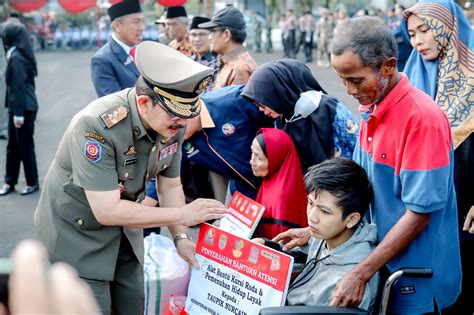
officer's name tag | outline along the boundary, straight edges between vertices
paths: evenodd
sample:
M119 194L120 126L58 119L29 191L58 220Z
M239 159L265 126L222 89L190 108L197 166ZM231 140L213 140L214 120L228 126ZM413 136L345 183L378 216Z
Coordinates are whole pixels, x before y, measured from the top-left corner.
M177 142L174 143L165 147L159 151L159 156L158 160L160 161L173 154L177 152L178 144Z
M136 163L137 162L137 158L128 158L130 159L126 159L123 164L125 165L123 166L125 166Z

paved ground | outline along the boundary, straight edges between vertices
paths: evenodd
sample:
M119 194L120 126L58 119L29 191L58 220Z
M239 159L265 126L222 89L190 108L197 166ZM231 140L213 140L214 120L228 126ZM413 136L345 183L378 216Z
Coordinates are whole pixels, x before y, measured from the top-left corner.
M40 107L36 124L35 140L40 182L42 182L53 158L62 134L73 115L96 97L90 78L89 62L93 52L41 52L37 54L39 70L39 76L36 81L37 91ZM33 226L33 213L39 197L39 193L27 196L21 196L17 192L4 197L0 197L0 256L7 256L15 245L22 239L35 237ZM356 101L346 94L341 82L332 69L318 68L313 64L308 64L316 77L329 94L336 96L354 112L356 112ZM3 179L5 175L5 163L6 141L0 139L0 185L3 184ZM270 54L254 54L257 61L260 64L280 58L281 52ZM20 190L25 186L24 176L20 174L20 180L16 190Z

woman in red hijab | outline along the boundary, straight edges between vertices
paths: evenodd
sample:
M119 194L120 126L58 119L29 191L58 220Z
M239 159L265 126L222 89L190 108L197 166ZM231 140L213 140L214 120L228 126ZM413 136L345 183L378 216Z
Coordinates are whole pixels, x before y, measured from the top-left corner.
M264 237L272 240L276 235L289 229L303 227L307 226L307 217L306 213L307 197L301 166L295 147L289 135L282 130L271 128L264 128L259 130L251 146L252 156L250 161L253 173L258 177L264 177L257 196L257 201L265 206L265 211L255 233L254 237Z

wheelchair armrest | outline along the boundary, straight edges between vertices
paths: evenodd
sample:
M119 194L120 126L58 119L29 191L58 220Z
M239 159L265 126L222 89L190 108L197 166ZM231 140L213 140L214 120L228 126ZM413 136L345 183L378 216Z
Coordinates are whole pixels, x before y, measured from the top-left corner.
M407 268L394 271L385 282L382 294L382 299L380 305L380 314L385 314L387 310L391 289L399 279L399 278L404 277L432 278L433 273L431 269L415 268Z
M279 307L270 307L261 309L259 313L261 315L269 315L273 314L277 315L290 314L294 315L297 314L330 314L347 315L351 315L368 314L365 310L357 308L336 307L322 306L281 306Z

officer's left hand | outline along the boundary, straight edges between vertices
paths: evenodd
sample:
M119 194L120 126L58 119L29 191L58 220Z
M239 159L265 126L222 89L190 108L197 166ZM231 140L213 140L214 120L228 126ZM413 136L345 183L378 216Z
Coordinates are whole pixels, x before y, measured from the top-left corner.
M181 258L193 267L195 268L199 267L197 260L195 256L195 244L189 239L182 239L178 241L176 245L177 251Z

